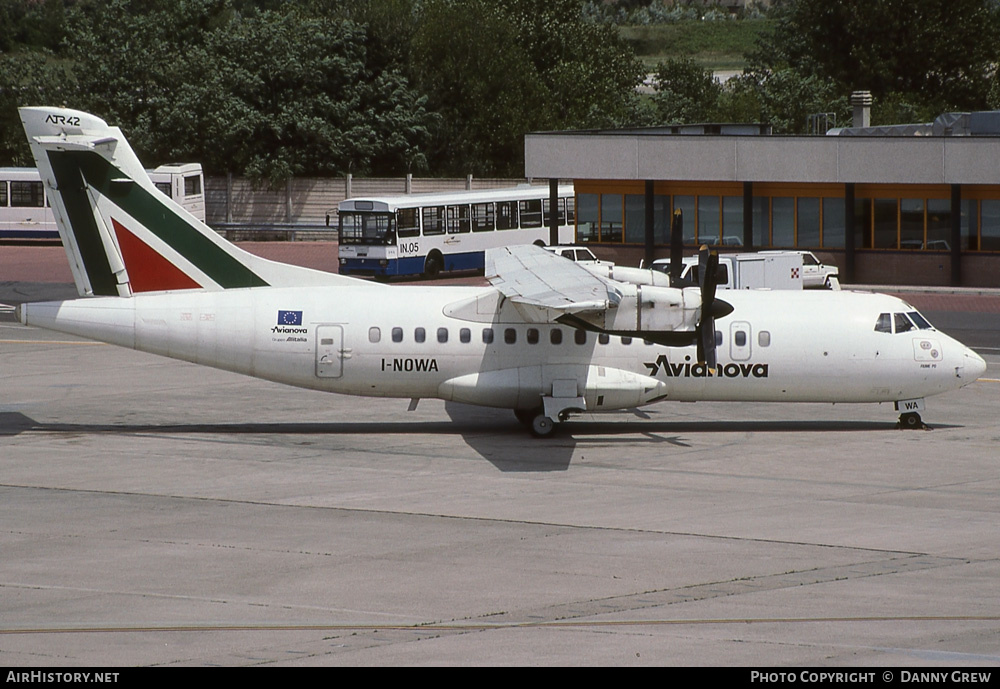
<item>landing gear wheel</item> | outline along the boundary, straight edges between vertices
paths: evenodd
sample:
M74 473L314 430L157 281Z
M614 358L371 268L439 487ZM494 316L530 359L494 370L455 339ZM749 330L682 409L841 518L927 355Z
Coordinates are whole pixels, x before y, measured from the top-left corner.
M542 414L538 414L532 419L531 426L531 432L537 437L548 437L555 431L556 425L552 419Z
M908 413L900 414L898 425L900 429L921 429L926 427L918 413L912 412Z

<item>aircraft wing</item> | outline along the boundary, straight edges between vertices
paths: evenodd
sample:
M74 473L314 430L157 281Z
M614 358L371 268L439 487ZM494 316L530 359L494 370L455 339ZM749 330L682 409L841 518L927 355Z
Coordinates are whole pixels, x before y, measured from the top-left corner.
M518 245L486 250L486 279L507 298L526 321L538 323L555 322L561 317L572 315L602 316L610 309L617 308L623 296L621 291L614 283L598 277L572 261L533 245Z

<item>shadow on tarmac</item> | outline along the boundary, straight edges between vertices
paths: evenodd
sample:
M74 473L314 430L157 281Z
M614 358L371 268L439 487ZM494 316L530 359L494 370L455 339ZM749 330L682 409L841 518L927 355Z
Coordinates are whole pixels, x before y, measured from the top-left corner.
M0 436L16 436L23 433L132 435L136 434L175 435L202 434L226 436L251 435L353 435L372 436L389 434L436 435L460 435L470 448L502 472L543 472L566 471L569 467L575 450L589 447L656 443L668 446L689 447L686 436L710 433L763 433L898 432L896 422L851 421L652 421L644 419L619 421L570 421L562 425L553 437L537 440L507 412L449 403L445 407L452 421L300 423L87 424L65 423L40 423L19 412L0 412ZM932 429L961 428L954 425L933 425Z

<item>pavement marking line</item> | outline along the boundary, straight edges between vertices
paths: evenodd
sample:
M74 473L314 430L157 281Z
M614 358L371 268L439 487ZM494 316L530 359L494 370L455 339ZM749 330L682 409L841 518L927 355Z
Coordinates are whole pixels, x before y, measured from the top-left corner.
M0 343L7 344L55 344L72 345L95 346L105 346L108 343L87 341L68 341L46 340L9 339L0 339Z

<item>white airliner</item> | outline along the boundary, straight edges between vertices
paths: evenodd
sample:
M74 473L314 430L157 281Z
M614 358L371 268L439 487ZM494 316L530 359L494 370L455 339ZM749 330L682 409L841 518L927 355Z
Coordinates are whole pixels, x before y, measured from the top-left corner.
M441 399L509 409L538 436L548 435L572 413L627 409L659 401L894 402L903 427L920 427L925 397L969 385L986 370L982 357L931 326L914 308L894 297L872 293L733 291L718 301L711 276L701 287L667 287L662 274L634 269L601 275L531 245L493 250L486 259L490 287L389 286L264 260L231 245L156 190L120 130L87 113L58 108L21 108L21 118L49 195L81 299L25 304L18 310L23 323L306 388L362 396ZM712 275L713 256L706 254L704 275Z

